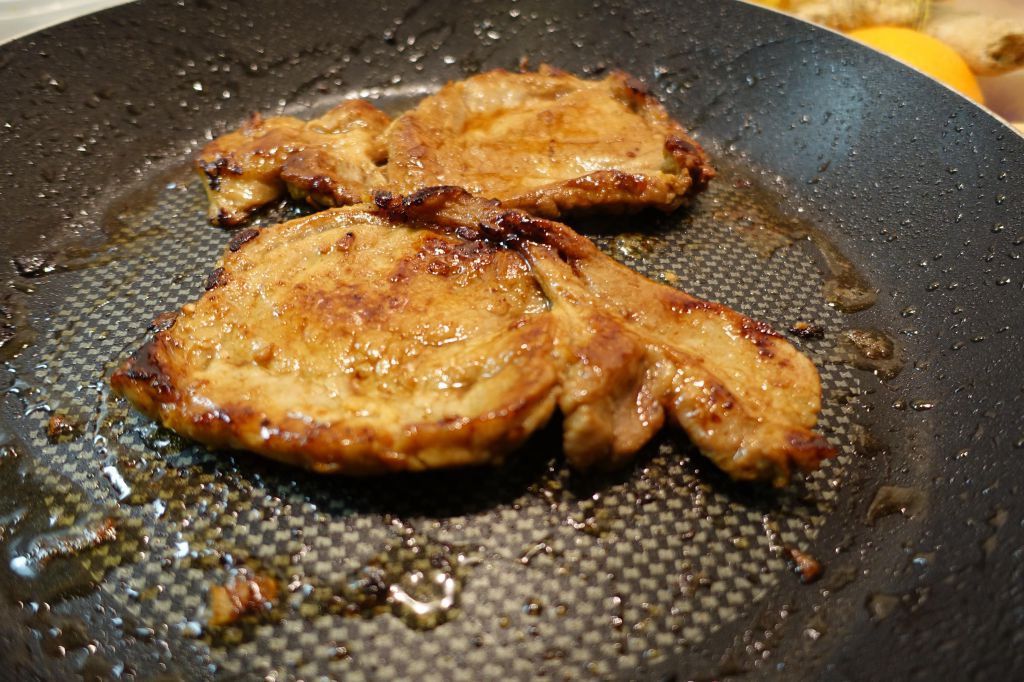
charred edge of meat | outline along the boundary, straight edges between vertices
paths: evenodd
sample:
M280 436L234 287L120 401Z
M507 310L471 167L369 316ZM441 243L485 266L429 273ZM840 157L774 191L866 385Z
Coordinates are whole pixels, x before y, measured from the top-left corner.
M659 104L655 98L650 94L647 84L638 78L632 75L622 71L615 71L608 77L618 79L622 86L623 94L628 101L630 108L636 111L642 107L652 103Z
M679 166L681 170L685 170L690 176L692 183L690 191L694 193L705 189L710 181L717 175L713 167L709 165L706 153L701 146L694 141L677 136L670 136L665 141L664 146L665 152L671 156Z
M569 180L565 184L569 187L600 191L605 186L613 188L627 194L640 197L649 189L650 179L647 175L628 173L624 171L612 169L594 171L585 175Z
M523 241L546 245L554 248L562 259L567 261L584 258L588 252L583 246L584 242L568 238L558 223L535 217L520 210L506 210L487 218L491 219L484 224L487 231L492 231L503 242L513 245Z
M421 189L403 197L395 195L387 191L379 191L374 193L374 202L380 208L386 211L390 219L396 221L421 219L446 207L455 200L464 199L471 199L472 195L463 188L455 186L435 186Z
M229 156L219 156L214 160L199 159L196 163L198 167L205 175L210 189L215 192L220 190L221 186L221 180L223 176L240 176L244 173L242 167L238 164Z
M235 227L245 222L255 212L258 207L253 207L247 210L238 209L232 213L222 207L218 208L217 215L211 219L211 224L220 227L230 228Z
M674 312L678 314L686 314L692 311L707 310L714 310L721 307L718 305L706 300L691 297L675 289L667 288L662 293L662 301Z
M761 321L743 317L739 331L740 335L753 343L758 349L761 356L768 358L774 357L774 352L772 348L772 340L784 338L769 325ZM668 288L661 294L661 301L677 314L687 314L693 311L706 311L719 312L729 310L720 304L700 299L690 297L676 290Z
M157 355L157 340L149 340L139 350L130 357L120 369L115 372L111 379L111 385L116 389L121 389L134 383L147 384L150 388L159 402L173 402L176 398L177 392L173 385L172 378L166 372L160 364Z
M227 277L225 269L222 267L218 267L209 274L206 279L204 285L204 289L208 291L224 285L227 281Z
M231 252L236 252L245 244L258 236L260 232L258 228L245 228L234 234L229 241L228 248Z
M315 195L323 195L334 197L338 190L338 183L332 178L326 175L320 174L315 175L303 176L300 175L290 176L287 181L300 186Z
M487 239L497 244L512 247L523 241L546 245L555 249L564 260L582 258L589 252L583 248L583 242L569 238L559 224L516 209L503 209L497 200L483 200L474 197L463 188L452 186L438 186L421 189L403 198L386 191L377 191L374 196L375 204L384 211L387 218L394 222L430 222L433 229L441 227L463 239L472 240ZM436 214L460 203L476 218L476 230L464 224L454 223L447 224Z
M281 177L286 183L293 198L298 199L304 199L314 205L327 208L354 204L360 202L360 196L342 185L334 178L327 174L321 173L304 173L291 171L282 173Z
M373 193L373 203L379 208L386 211L390 208L395 200L395 196L392 192L385 190L378 190Z
M178 312L172 311L162 313L156 316L147 328L147 332L156 333L162 332L172 327L178 316Z

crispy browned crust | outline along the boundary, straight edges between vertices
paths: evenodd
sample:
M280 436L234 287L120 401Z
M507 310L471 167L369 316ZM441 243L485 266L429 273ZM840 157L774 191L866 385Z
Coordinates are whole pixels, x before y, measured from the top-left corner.
M205 443L249 450L318 471L360 474L497 462L549 419L556 407L564 414L564 448L570 464L581 469L617 466L630 459L668 420L681 426L703 453L733 478L785 484L792 469L811 471L833 451L813 430L820 407L820 384L813 364L773 330L734 311L649 280L603 255L591 242L565 226L470 196L460 188L438 187L400 198L381 191L375 205L336 209L253 233L227 249L204 296L184 309L113 375L111 386L164 425Z
M240 129L216 138L203 149L195 161L196 170L204 180L209 203L208 214L211 222L225 227L241 224L257 209L288 194L319 206L347 205L361 201L370 190L384 185L384 177L380 169L387 155L381 135L390 122L389 117L368 102L355 100L341 103L321 117L308 122L292 117L264 118L255 113Z
M408 193L433 185L461 186L477 196L499 199L504 205L548 217L587 212L627 212L652 207L668 212L678 208L687 197L703 189L715 174L704 151L635 78L618 71L599 81L584 80L545 65L536 72L514 73L499 69L449 84L394 121L388 133L388 188L397 193Z

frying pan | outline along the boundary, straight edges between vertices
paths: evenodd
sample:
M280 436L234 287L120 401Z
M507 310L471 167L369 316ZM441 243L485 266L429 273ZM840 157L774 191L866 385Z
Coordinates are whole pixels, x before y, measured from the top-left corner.
M1024 445L1023 140L991 115L929 79L833 34L749 5L729 2L390 2L375 4L143 0L65 24L0 47L0 138L4 215L0 239L4 347L0 532L0 678L269 679L704 678L742 676L807 679L1015 677L1024 671L1024 538L1020 459ZM319 478L239 454L208 452L163 433L107 394L102 378L141 340L152 317L195 297L228 233L204 224L201 187L184 166L194 149L254 111L316 112L347 96L371 96L396 111L447 80L494 67L514 67L522 56L586 75L618 67L638 75L712 151L723 173L707 196L673 217L644 216L579 227L631 266L785 328L800 320L822 326L820 338L793 338L820 365L825 393L822 427L841 455L821 472L777 493L733 484L711 470L678 433L667 433L624 472L596 478L570 474L559 457L556 424L498 471L460 471L365 481ZM283 593L274 609L221 630L203 627L207 590L237 571L270 573ZM405 603L366 600L381 585L418 601ZM282 204L259 219L269 224L301 209ZM861 304L835 296L853 289Z

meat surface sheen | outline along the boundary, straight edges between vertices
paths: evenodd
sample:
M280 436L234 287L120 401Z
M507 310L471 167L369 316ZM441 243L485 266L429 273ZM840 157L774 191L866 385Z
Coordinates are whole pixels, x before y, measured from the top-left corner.
M257 114L238 130L216 138L203 149L195 162L196 170L204 179L209 202L208 215L212 223L224 226L235 226L246 220L254 210L288 194L322 207L347 205L357 203L367 197L370 190L384 185L385 181L381 168L387 156L382 134L391 121L389 117L364 100L344 101L320 117L307 122L287 116L264 118Z
M114 372L112 386L169 428L206 443L250 450L319 471L358 474L499 462L559 410L564 414L564 448L569 463L580 470L621 466L667 422L678 424L704 454L733 478L785 484L792 469L811 470L832 453L824 438L813 431L820 405L820 386L814 364L769 328L725 307L650 281L604 255L588 240L566 226L472 197L459 188L441 187L404 197L378 193L375 205L334 209L234 239L211 278L207 292Z
M498 242L523 253L549 301L556 328L556 352L561 370L558 404L564 416L564 450L569 463L578 469L618 467L630 458L668 421L681 427L703 454L736 480L767 480L778 486L786 484L792 470L812 471L834 454L826 439L814 431L821 403L820 379L812 362L770 327L720 304L705 301L644 277L601 252L591 241L565 225L470 197L462 189L449 187L426 190L403 200L381 196L377 200L395 219L473 238Z
M651 206L667 212L678 208L687 196L703 189L714 173L702 148L670 117L659 102L636 79L617 71L602 80L584 80L545 65L536 72L514 73L499 69L449 84L395 120L388 134L388 178L390 190L405 194L433 185L457 185L480 197L499 199L505 206L524 209L536 215L555 218L567 213L633 211Z
M114 375L111 385L169 428L204 442L250 450L323 472L363 473L450 466L498 460L552 415L558 373L551 354L553 326L545 298L520 254L490 244L392 224L363 208L335 209L264 230L222 258L205 295L184 307L171 328L159 333Z
M618 71L601 80L584 80L544 65L536 72L514 73L499 69L448 84L394 121L366 101L348 101L309 123L291 117L253 118L240 129L212 140L200 153L195 166L206 182L211 222L226 226L239 225L257 208L289 194L321 208L354 204L380 189L406 194L433 185L459 185L478 195L551 218L571 213L621 212L653 207L667 212L678 208L687 197L701 191L715 174L704 151L636 80Z

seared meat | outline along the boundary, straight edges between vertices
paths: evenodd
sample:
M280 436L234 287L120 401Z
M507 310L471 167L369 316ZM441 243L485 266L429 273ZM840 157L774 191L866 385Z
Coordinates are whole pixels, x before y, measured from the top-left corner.
M207 180L211 220L222 225L237 225L254 209L284 195L286 186L293 196L323 207L357 203L372 188L407 193L433 185L459 185L475 194L551 218L573 212L621 212L653 207L666 211L677 209L687 196L702 190L714 173L703 150L632 77L618 71L600 81L583 80L544 65L535 74L496 70L449 84L394 121L385 134L389 118L367 102L347 101L321 118L305 123L292 117L254 118L239 130L217 138L203 149L196 166Z
M184 307L171 328L161 332L112 377L112 386L169 428L206 443L252 450L323 472L365 473L496 461L547 420L554 409L558 373L551 351L555 321L546 312L547 302L521 255L485 241L471 241L396 224L359 206L319 213L264 230L223 257L211 288L195 303Z
M468 196L462 189L449 187L425 190L404 200L377 196L391 219L463 236L506 244L523 254L550 303L556 327L556 353L561 371L557 402L564 416L564 450L569 463L579 469L616 466L631 458L668 420L680 425L700 451L734 479L786 482L792 469L813 470L833 452L824 438L813 431L820 408L820 381L813 363L771 328L719 304L705 301L648 279L602 253L590 240L561 224Z
M581 469L619 465L633 455L667 420L680 424L703 453L734 478L785 483L792 468L811 470L832 451L813 429L820 404L819 380L812 363L772 330L727 308L654 283L603 255L591 242L565 226L473 198L458 188L433 188L403 199L380 193L376 205L335 209L264 230L226 251L208 291L113 374L112 386L166 426L203 442L251 450L320 471L359 474L499 461L560 409L565 414L564 447L570 464Z
M256 114L238 130L217 138L205 147L196 161L196 169L206 182L210 221L223 226L232 226L241 223L256 209L289 193L298 198L305 198L318 206L336 206L357 203L367 196L369 190L383 185L384 177L380 167L386 158L386 150L381 135L390 122L389 117L367 102L355 100L341 103L321 117L308 122L292 117L274 117L265 119Z
M702 190L714 173L703 150L637 81L618 71L599 81L584 80L544 65L535 73L512 73L499 69L449 84L394 121L388 135L388 182L393 191L407 193L433 185L455 185L481 196L546 217L558 217L564 213L587 211L619 212L654 207L667 212L678 208L686 196Z

